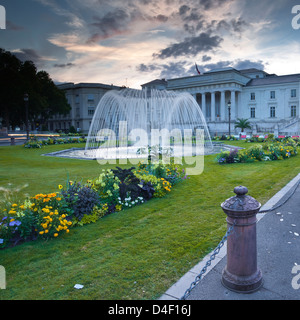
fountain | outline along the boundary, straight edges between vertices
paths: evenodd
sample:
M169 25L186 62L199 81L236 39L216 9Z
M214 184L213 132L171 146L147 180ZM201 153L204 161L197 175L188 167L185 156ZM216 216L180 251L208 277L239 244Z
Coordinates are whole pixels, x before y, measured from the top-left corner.
M85 149L74 148L53 153L46 155L53 156L91 160L96 160L101 164L112 163L127 164L129 160L133 165L144 159L154 159L153 154L155 149L161 160L168 162L172 156L180 165L183 158L185 163L191 165L196 164L197 168L203 167L203 156L199 163L199 155L219 153L221 149L229 150L231 146L213 146L207 125L200 107L194 98L189 93L146 89L140 90L126 89L108 91L101 99L96 109L90 128Z
M144 89L144 90L123 89L118 91L114 90L107 92L100 101L94 115L90 128L85 150L85 156L100 159L123 159L144 157L148 155L150 147L158 146L164 150L171 150L175 156L182 156L183 154L196 155L197 137L202 138L204 143L204 149L207 151L212 151L213 147L208 129L200 107L193 97L187 93L178 93L173 91ZM199 151L203 154L203 150L198 147Z

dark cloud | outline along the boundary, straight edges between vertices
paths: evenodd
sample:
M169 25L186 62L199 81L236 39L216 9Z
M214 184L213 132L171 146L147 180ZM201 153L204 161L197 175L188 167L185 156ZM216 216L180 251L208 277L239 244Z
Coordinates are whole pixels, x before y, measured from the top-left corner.
M191 9L190 7L186 5L182 5L179 9L179 14L180 16L184 15Z
M164 64L161 66L162 70L160 74L160 78L170 79L171 78L178 77L182 77L190 75L187 71L186 68L186 62L172 62L168 64Z
M153 55L154 58L158 58L163 59L171 57L188 56L194 56L201 52L206 52L211 51L216 48L220 46L220 43L224 40L218 36L213 36L208 33L201 33L200 35L193 37L186 37L183 41L178 43L172 44L168 47L162 50L158 53Z
M237 60L233 65L234 68L240 70L254 68L261 70L264 70L265 66L263 61L261 60L257 61L243 60Z
M199 0L199 4L203 9L208 10L212 9L213 8L220 7L220 6L225 4L229 2L231 2L234 0Z
M245 20L240 17L237 19L232 19L228 21L223 19L219 21L213 20L209 26L209 28L216 29L214 30L220 31L223 29L232 32L240 33L245 30L243 29L249 26L249 25Z
M44 62L41 56L35 50L31 49L22 49L17 52L14 52L14 54L17 58L23 62L28 61L32 61L38 69L44 66Z
M188 63L184 61L179 61L181 62L172 62L164 64L152 64L144 65L146 64L141 64L137 67L137 71L143 72L144 73L158 71L156 72L160 72L159 78L173 78L187 76L192 74L188 71L189 64L188 66Z
M152 64L144 65L146 64L141 64L137 66L136 70L142 72L151 72L159 69L161 68L157 65Z
M66 64L54 64L54 67L57 68L70 68L76 65L72 63L68 63Z
M164 64L152 64L144 65L146 64L141 64L136 68L138 72L145 73L157 73L157 76L162 79L163 78L167 79L198 75L194 63L189 62L185 61L180 61L178 62L172 62ZM224 60L215 63L197 64L197 66L201 74L212 70L226 68L231 67L237 70L240 70L254 68L261 70L264 70L264 65L263 61L239 60L229 61L231 60ZM202 60L202 62L208 61L212 58L205 55Z
M130 19L129 15L125 10L121 9L117 9L115 10L107 13L102 17L94 17L95 22L91 24L96 29L96 33L87 41L90 42L94 42L100 39L101 38L107 38L113 34L121 32L125 28L128 23Z
M212 58L210 56L204 55L202 58L202 62L206 62L211 60Z
M198 65L198 67L201 72L202 73L210 71L216 69L231 67L237 70L249 69L254 68L261 70L264 70L264 65L263 61L259 60L260 61L242 60L238 59L238 60L231 61L227 60L223 61L220 61L216 63L210 63L202 65Z
M160 15L162 14L158 15L154 18L160 22L167 22L168 21L168 17L164 15Z

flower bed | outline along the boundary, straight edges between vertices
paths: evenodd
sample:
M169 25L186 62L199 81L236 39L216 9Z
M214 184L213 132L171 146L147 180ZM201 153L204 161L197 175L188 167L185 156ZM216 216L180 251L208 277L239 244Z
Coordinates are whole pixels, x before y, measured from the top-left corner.
M25 200L20 203L7 203L7 207L0 211L0 248L12 246L24 241L35 240L39 238L47 239L56 238L66 233L69 233L71 227L78 226L94 222L106 215L139 205L149 200L154 197L164 197L167 193L171 192L173 185L186 178L184 170L173 164L143 164L139 163L137 168L123 169L117 167L115 170L105 170L96 178L85 183L68 181L65 185L58 185L58 191L48 194L38 194Z
M288 159L289 158L297 155L298 142L291 138L286 138L279 141L275 139L271 138L265 142L261 144L256 144L247 149L238 150L233 148L232 150L228 151L224 151L219 154L216 159L218 163L222 164L231 163L244 163L258 161L268 161Z
M31 136L30 138L24 145L25 148L42 148L42 146L51 145L77 143L84 143L86 142L86 138L85 137L75 138L70 138L72 137L66 138L49 138L45 140L36 140L38 139L34 136Z

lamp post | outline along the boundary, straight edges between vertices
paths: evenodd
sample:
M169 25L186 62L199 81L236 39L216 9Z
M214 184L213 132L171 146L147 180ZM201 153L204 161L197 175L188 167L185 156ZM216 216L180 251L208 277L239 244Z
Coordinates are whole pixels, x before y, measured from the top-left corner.
M229 138L231 135L231 102L229 99L228 104L228 108L229 122Z
M25 110L26 112L26 126L27 142L29 139L29 132L28 117L28 107L29 95L27 93L25 94L24 95Z

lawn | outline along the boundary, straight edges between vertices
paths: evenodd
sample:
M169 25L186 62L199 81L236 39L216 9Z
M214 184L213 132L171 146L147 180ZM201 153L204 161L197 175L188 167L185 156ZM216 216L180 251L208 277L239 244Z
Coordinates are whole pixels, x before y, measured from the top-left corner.
M175 282L216 246L226 231L226 217L219 205L229 197L234 195L233 188L241 184L247 186L250 194L263 204L300 172L300 156L281 161L258 162L243 164L219 165L214 161L215 155L205 157L205 170L200 176L193 176L177 185L172 190L165 198L152 200L142 205L110 215L93 224L72 228L69 234L46 242L41 240L22 244L16 247L0 251L0 264L6 268L7 290L0 290L0 299L141 299L157 299ZM101 166L95 161L89 161L47 157L42 157L41 154L72 147L72 145L58 145L37 149L25 149L20 146L0 147L0 187L7 187L10 182L15 186L28 185L23 191L30 195L57 191L57 185L65 182L67 178L78 181L96 177L106 166ZM75 284L81 284L85 287L80 290L73 289ZM231 142L240 146L242 142Z

